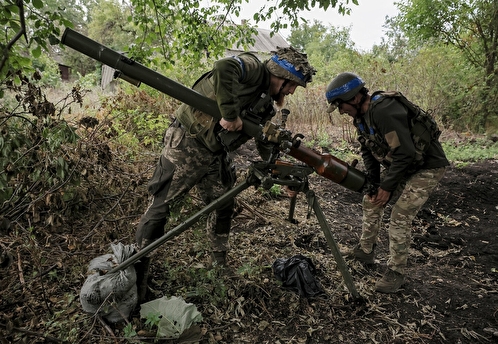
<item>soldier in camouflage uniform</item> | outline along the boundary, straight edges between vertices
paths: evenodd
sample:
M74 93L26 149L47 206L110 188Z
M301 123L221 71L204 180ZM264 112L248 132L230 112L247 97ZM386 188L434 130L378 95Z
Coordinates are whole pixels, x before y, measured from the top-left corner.
M415 143L418 139L410 125L409 109L396 98L386 96L386 92L376 92L370 95L363 80L355 74L346 72L340 74L330 82L326 91L326 98L330 105L328 111L332 113L337 107L341 114L347 114L354 118L354 124L358 131L362 157L370 180L375 187L372 193L365 195L362 202L363 210L363 222L360 243L349 253L356 259L366 264L374 264L374 252L386 204L391 200L396 200L393 206L389 224L389 256L387 273L374 285L377 292L394 293L402 286L405 280L408 252L410 246L412 221L442 177L449 163L438 140L431 138L427 143L423 152L417 151ZM385 168L381 176L381 166Z
M139 247L144 247L164 234L164 227L169 217L171 208L182 199L196 185L204 202L210 203L231 189L235 182L235 174L228 152L236 149L252 138L241 131L244 122L240 118L249 113L263 123L273 117L276 112L274 106L282 106L286 95L293 94L298 86L305 87L311 80L316 71L308 62L306 55L291 47L278 49L269 60L262 62L252 53L243 53L237 56L228 57L215 62L213 69L204 75L194 84L193 89L207 97L216 100L222 117L220 121L186 104L181 105L174 114L176 118L165 134L163 152L147 188L152 195L152 202L138 224L136 239ZM225 262L234 204L231 200L209 215L207 226L212 248L211 261L224 266ZM270 146L257 140L256 144L262 159L268 159ZM148 265L140 269L148 272Z

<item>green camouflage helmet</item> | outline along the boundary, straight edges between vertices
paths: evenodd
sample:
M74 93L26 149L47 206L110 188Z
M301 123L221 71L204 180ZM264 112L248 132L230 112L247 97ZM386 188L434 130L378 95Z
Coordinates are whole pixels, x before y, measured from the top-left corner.
M273 56L266 62L266 66L272 74L278 77L296 82L299 86L306 87L306 84L312 81L312 76L317 72L309 63L307 59L307 54L301 53L291 46L283 48L278 46L276 52L273 52Z
M337 107L340 102L346 102L353 98L364 87L365 83L360 77L353 73L347 72L343 72L338 75L331 81L326 90L326 97L327 101L330 105L327 111L332 113Z

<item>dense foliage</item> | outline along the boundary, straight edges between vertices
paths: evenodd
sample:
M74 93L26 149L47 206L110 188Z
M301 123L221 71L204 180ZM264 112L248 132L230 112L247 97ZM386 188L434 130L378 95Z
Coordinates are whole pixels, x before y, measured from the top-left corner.
M473 78L467 85L469 96L465 97L475 102L472 111L481 113L475 120L473 129L484 129L490 122L496 122L498 115L494 105L498 97L498 79L496 73L496 66L498 62L498 5L497 1L483 0L470 1L466 0L450 1L406 0L399 3L400 14L393 21L410 40L414 44L418 46L430 45L437 46L450 45L457 48L462 57L466 62ZM456 93L457 99L453 107L458 107L463 101L461 96L466 90ZM461 117L466 116L462 112Z
M269 19L275 32L289 25L293 28L288 41L306 52L319 71L315 79L316 87L322 87L339 71L350 70L361 74L372 88L399 89L425 107L433 110L448 128L484 133L496 131L498 117L494 105L498 96L498 82L494 73L497 55L496 2L483 0L473 1L466 0L435 2L424 0L407 0L397 3L399 15L386 21L387 40L367 52L357 52L346 28L327 27L319 22L308 23L299 17L299 12L306 9L326 10L332 8L346 15L358 1L322 1L264 2L249 20L239 19L242 0L232 1L216 0L208 3L183 1L132 1L123 3L113 0L87 0L79 2L65 2L63 7L55 0L9 0L1 7L0 20L5 26L0 47L4 52L0 65L0 97L9 79L20 86L20 75L30 75L35 68L47 74L54 72L49 62L54 59L71 67L73 74L83 76L94 73L99 78L99 64L81 54L56 44L64 28L70 26L113 49L120 51L186 85L191 85L197 75L209 68L213 60L223 55L225 48L234 45L244 47L253 42L254 25Z

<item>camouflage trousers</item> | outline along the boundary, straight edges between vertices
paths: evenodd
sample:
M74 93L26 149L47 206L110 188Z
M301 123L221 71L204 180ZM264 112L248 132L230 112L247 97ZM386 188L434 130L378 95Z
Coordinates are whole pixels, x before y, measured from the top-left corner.
M136 240L139 247L144 247L164 234L164 228L169 218L173 206L182 200L195 185L204 203L209 204L232 188L235 182L235 173L230 158L224 151L215 155L196 139L188 135L178 123L174 122L167 130L164 139L165 145L152 177L148 184L148 190L152 197L151 203L139 223L136 234ZM208 235L211 240L211 247L213 251L226 251L228 247L228 241L234 205L234 200L232 199L223 204L216 210L209 214L207 224Z
M404 274L407 262L411 240L411 235L412 221L418 212L425 203L433 190L444 175L446 168L441 168L420 170L398 185L397 189L392 194L391 200L396 200L395 204L393 205L388 228L389 240L389 259L387 264L389 268L400 273ZM362 234L360 240L360 244L362 249L367 252L371 252L379 234L384 213L384 207L375 206L371 203L368 195L364 195L362 203L363 211L363 219Z

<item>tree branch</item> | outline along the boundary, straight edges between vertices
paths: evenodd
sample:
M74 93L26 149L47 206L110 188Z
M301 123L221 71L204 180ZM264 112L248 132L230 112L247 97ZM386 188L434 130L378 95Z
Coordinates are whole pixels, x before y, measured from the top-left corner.
M24 11L24 5L23 0L16 0L16 4L19 8L19 13L21 28L8 44L6 46L4 50L3 56L0 62L0 71L3 69L9 56L9 51L16 42L17 42L23 35L28 43L26 32L25 20Z

